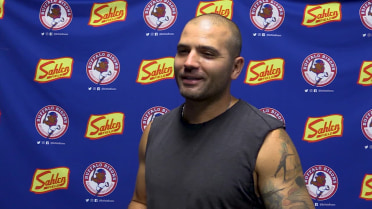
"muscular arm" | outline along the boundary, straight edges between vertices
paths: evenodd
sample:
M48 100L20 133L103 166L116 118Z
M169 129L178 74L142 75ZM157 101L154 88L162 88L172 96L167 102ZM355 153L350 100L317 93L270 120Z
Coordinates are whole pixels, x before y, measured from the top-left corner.
M145 174L145 154L147 142L148 135L150 128L151 125L149 124L144 131L140 141L139 150L139 166L137 174L137 178L134 193L131 201L128 207L128 209L147 209L146 202L146 195Z
M309 195L305 185L301 163L296 149L287 133L282 129L277 129L268 134L262 147L258 155L255 171L257 175L258 190L264 201L266 208L271 209L289 209L293 208L300 209L314 209L314 205Z

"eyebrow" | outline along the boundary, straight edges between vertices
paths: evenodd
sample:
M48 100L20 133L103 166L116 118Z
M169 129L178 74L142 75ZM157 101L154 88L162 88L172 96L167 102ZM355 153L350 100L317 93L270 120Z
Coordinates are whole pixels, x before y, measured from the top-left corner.
M210 46L200 45L199 44L196 48L198 49L196 50L201 50L206 51L204 50L210 51L216 54L217 55L221 55L219 51L215 48ZM184 44L178 44L177 47L177 49L188 48L192 48L188 45Z

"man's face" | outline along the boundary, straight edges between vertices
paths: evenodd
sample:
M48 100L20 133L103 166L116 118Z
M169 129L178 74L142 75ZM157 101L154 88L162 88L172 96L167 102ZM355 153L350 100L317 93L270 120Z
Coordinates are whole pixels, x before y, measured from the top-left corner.
M231 80L231 74L233 70L234 60L231 56L227 47L227 42L231 34L227 27L220 25L214 25L207 19L202 19L195 23L190 23L186 25L181 36L177 49L174 66L175 70L175 76L181 95L188 99L200 101L217 98L229 92L229 88Z

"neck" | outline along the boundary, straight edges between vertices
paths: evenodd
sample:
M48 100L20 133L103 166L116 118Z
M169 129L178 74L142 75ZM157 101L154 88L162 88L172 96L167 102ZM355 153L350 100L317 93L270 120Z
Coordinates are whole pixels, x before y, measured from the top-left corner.
M229 95L229 96L216 102L198 101L192 101L186 100L186 101L182 108L182 117L188 122L192 124L197 124L201 123L206 122L214 118L223 113L236 103L239 100L233 97L234 96Z

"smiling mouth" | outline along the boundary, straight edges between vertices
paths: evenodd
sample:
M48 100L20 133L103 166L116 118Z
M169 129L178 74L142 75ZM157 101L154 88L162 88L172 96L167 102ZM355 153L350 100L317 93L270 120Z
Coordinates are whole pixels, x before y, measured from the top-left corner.
M184 85L195 85L201 81L203 79L199 77L186 76L182 76L181 79Z

